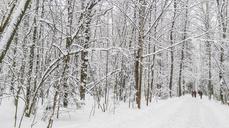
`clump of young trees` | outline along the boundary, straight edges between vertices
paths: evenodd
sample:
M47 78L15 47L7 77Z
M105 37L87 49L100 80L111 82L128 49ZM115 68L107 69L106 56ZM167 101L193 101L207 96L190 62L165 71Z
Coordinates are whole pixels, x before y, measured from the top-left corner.
M17 110L19 102L24 102L24 114L20 116L22 121L23 117L31 117L35 115L38 107L44 107L47 112L48 128L52 127L53 119L59 117L59 110L65 108L75 105L78 107L83 106L89 96L95 100L95 106L105 112L112 107L114 110L118 102L127 102L130 107L136 107L140 109L143 101L146 101L146 106L156 98L154 97L166 98L176 96L180 96L193 90L201 90L211 98L215 98L224 103L228 102L228 56L227 57L228 49L228 0L201 0L197 2L188 0L96 0L4 0L0 4L0 56L1 72L0 79L1 83L0 88L0 99L5 95L14 97L15 107L15 127L20 127L21 123L17 122L18 114Z

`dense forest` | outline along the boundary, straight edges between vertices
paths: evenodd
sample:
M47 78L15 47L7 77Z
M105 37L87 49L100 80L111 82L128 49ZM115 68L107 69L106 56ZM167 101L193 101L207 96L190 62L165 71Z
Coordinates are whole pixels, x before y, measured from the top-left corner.
M229 24L229 0L0 0L0 107L11 99L14 111L14 127L19 128L25 118L34 118L40 108L44 109L43 120L47 122L47 128L51 128L54 120L60 118L59 111L65 109L79 109L86 106L88 102L93 103L95 109L105 112L116 109L120 103L124 103L131 109L141 109L143 105L148 105L156 99L167 99L173 97L179 97L186 94L190 94L193 90L200 91L210 99L215 99L226 105L229 99L228 85L229 79L229 46ZM22 114L19 106L23 107Z

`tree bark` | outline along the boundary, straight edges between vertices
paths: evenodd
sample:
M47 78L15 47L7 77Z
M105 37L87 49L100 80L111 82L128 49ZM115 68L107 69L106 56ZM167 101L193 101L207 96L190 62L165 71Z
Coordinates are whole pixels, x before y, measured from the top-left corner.
M171 47L170 56L171 61L170 68L170 72L169 87L169 94L171 98L172 96L172 92L173 78L174 64L174 51L173 53L174 48L172 47ZM176 0L174 0L174 6L173 4L174 11L172 24L170 32L170 38L171 46L174 44L174 30L176 15L176 10L177 4Z
M18 6L17 11L16 9L13 15L9 15L12 20L10 22L8 27L3 30L0 30L4 33L2 35L1 33L0 45L1 43L0 48L0 64L1 64L10 46L14 36L15 35L19 25L20 25L22 19L25 13L25 12L30 4L31 2L31 0L21 0L19 5Z
M145 13L145 9L146 1L144 0L139 0L140 5L139 12L139 24L138 22L139 27L138 42L138 47L136 59L135 64L135 76L136 92L137 90L136 95L136 100L137 106L140 110L141 106L141 98L142 82L142 75L143 65L142 67L143 59L143 53L144 37L144 29Z
M178 95L179 97L182 96L182 82L183 72L184 56L185 56L184 53L185 47L187 36L188 19L188 1L190 0L186 0L185 10L184 25L183 35L182 39L183 41L181 51L181 56L179 70L178 85Z

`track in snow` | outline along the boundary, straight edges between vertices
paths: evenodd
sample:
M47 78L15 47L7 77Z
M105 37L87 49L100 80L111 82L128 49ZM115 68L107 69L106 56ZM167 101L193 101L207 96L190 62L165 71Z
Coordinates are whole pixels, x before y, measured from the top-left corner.
M229 128L229 107L215 102L216 101L209 101L205 96L202 100L198 98L193 98L189 96L185 96L180 98L175 98L164 101L161 101L152 105L151 107L148 107L142 110L136 110L129 112L128 110L119 112L114 115L110 115L95 117L91 121L80 122L80 120L76 121L76 124L72 123L63 127L66 128L73 128L77 127L84 128Z

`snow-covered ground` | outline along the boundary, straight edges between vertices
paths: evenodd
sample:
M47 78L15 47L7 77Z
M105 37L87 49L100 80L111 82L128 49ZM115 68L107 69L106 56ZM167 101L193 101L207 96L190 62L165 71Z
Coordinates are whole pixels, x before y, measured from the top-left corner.
M128 105L120 105L116 110L115 114L111 112L104 113L99 111L96 112L95 116L89 118L90 111L85 109L75 111L70 113L66 112L62 116L59 120L55 120L53 128L229 128L229 106L222 105L218 102L208 100L205 96L202 100L198 98L193 98L189 96L185 96L178 98L174 98L153 103L148 107L144 106L141 110L133 109L128 109ZM10 112L6 106L2 105L0 107L0 128L9 128L13 127L13 119L9 115ZM33 126L33 128L45 128L47 123L40 121ZM28 119L23 123L22 128L30 128L31 124L27 123Z

